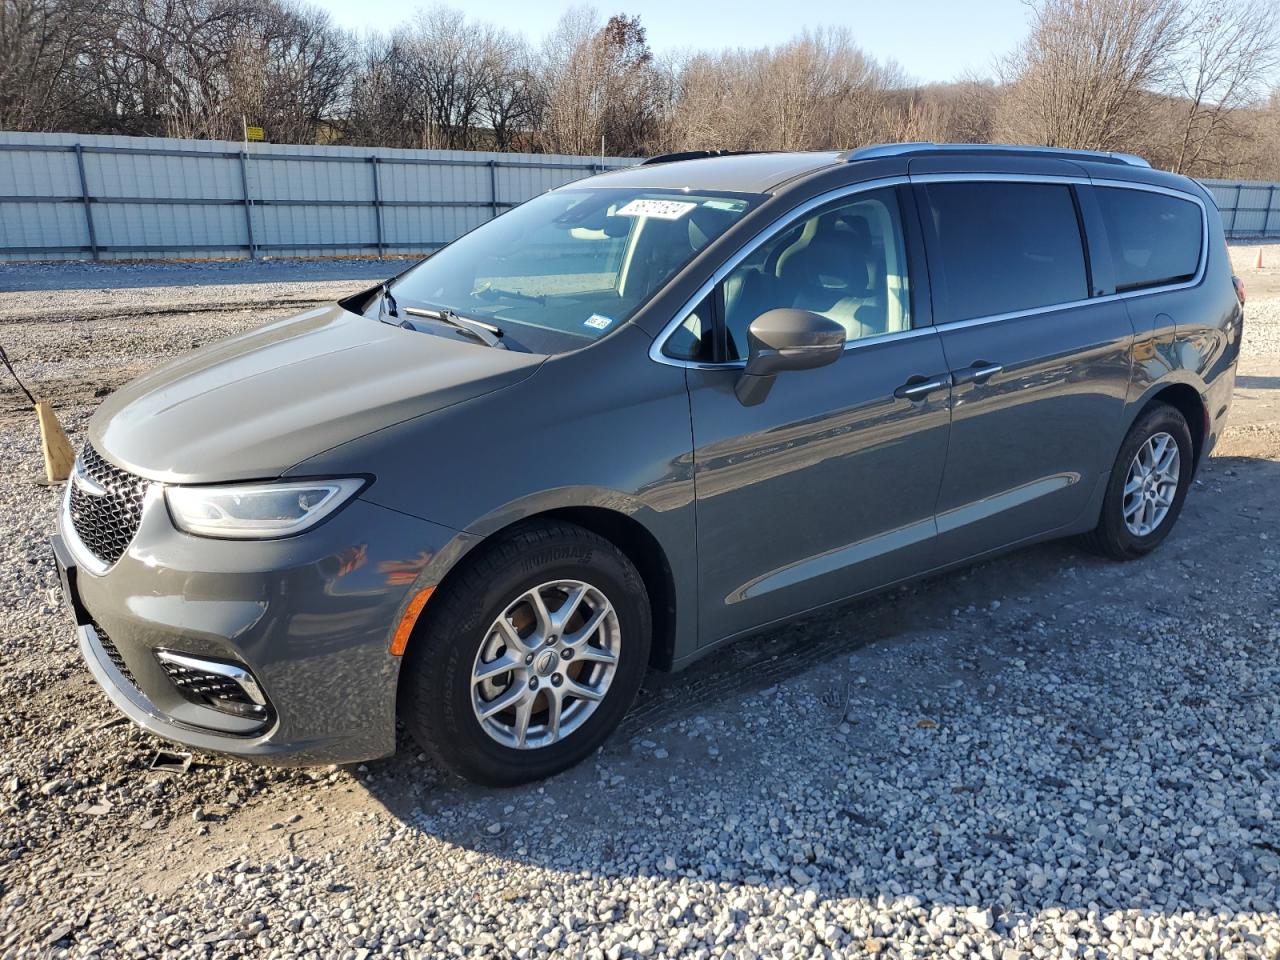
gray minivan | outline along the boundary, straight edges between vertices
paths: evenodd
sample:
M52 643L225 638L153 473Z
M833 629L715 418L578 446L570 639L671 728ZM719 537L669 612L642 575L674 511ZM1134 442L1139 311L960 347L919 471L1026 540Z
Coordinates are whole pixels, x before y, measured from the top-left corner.
M193 352L121 388L96 412L67 490L54 547L86 662L117 707L148 730L184 744L270 762L321 763L366 760L394 751L397 717L442 765L484 784L513 784L560 771L597 747L628 710L648 668L677 669L730 640L858 595L1038 540L1080 534L1115 559L1142 557L1170 534L1195 471L1221 433L1230 404L1243 318L1216 207L1200 185L1125 155L1024 147L909 144L830 152L665 157L552 190L481 226L384 285Z

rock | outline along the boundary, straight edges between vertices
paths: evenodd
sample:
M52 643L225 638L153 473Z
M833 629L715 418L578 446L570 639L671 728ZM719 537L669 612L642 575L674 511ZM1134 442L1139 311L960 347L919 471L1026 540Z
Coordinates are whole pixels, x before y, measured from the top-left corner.
M976 928L984 931L992 928L994 924L994 918L990 909L972 908L966 911L965 916L967 921Z

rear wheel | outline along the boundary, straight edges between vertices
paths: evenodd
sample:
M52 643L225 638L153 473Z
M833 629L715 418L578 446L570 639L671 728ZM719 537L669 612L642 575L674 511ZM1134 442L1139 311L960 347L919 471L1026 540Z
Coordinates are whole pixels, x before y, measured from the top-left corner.
M1087 539L1091 547L1103 555L1122 560L1135 559L1151 551L1168 536L1182 508L1194 468L1194 452L1190 431L1183 415L1174 407L1161 403L1151 407L1139 417L1124 440L1110 477L1098 525Z
M471 780L491 785L512 785L546 777L576 763L598 746L619 722L634 699L647 666L651 634L648 597L638 571L613 544L581 528L565 523L536 523L521 527L479 548L481 552L431 600L421 630L414 636L403 670L401 714L418 742L445 767Z

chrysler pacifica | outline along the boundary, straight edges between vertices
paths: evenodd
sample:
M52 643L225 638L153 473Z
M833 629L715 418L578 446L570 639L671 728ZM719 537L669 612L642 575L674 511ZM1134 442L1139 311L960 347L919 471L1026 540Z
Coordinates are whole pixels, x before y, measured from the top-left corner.
M54 548L86 663L118 708L146 729L183 744L269 762L322 763L364 760L393 752L397 718L443 766L485 784L512 784L548 775L586 757L624 717L648 669L678 669L726 642L834 603L1028 543L1077 534L1117 561L1143 557L1171 533L1194 475L1220 435L1230 403L1243 318L1217 210L1202 186L1124 155L1061 150L908 144L844 152L663 158L554 189L477 228L384 285L193 352L121 388L97 410L65 494Z

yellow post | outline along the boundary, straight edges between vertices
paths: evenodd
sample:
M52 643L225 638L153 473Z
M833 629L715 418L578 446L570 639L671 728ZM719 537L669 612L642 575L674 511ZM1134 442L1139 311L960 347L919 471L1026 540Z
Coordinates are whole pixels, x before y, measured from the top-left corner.
M68 479L75 460L74 449L48 401L39 401L35 405L40 427L42 450L47 481L51 483L61 482Z

